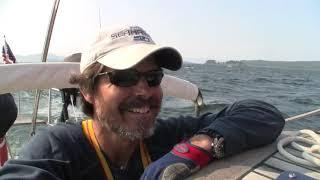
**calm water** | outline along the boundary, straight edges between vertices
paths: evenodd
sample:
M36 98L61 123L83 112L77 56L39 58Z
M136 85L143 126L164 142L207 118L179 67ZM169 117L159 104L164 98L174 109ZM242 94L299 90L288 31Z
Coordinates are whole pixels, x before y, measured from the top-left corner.
M238 100L250 98L263 100L276 106L287 117L292 116L319 108L320 108L320 62L298 63L283 63L268 62L264 63L250 63L238 65L206 64L185 64L181 70L177 72L166 72L184 79L198 85L202 92L206 106L203 112L211 111L216 112L226 105ZM194 108L192 102L169 97L165 97L162 110L160 116L164 117L184 115L194 115ZM28 126L17 126L12 128L8 134L10 143L14 154L17 153L23 142L28 141L31 128ZM33 92L21 92L14 94L17 102L20 95L20 114L31 114L33 108L34 96ZM320 125L319 116L314 116L295 122L290 122L286 125L286 129L300 129L304 128L319 129ZM52 114L51 118L55 119L59 117L62 105L59 92L52 92ZM40 103L38 116L42 119L46 119L48 112L48 92L43 90ZM69 111L72 117L72 109L70 106Z

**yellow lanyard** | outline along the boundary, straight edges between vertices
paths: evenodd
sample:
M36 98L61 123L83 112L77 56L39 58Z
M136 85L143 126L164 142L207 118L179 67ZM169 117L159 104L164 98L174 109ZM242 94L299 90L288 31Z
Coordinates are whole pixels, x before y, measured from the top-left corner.
M98 142L94 133L92 120L90 119L88 120L82 121L82 126L84 133L85 134L87 138L93 146L98 156L100 163L103 168L105 175L106 176L108 180L114 180L111 171L105 158L101 150ZM143 141L141 141L140 144L140 153L144 169L152 162L149 154Z

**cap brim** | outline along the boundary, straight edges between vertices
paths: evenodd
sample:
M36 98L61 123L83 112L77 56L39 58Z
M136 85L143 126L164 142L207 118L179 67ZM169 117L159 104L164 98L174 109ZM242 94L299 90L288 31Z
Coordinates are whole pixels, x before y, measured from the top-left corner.
M136 44L127 46L112 50L112 51L107 53L103 56L96 60L102 64L113 69L122 70L130 68L134 66L143 60L150 55L154 55L155 58L158 65L161 67L172 70L177 70L181 68L182 62L182 58L180 54L176 49L169 47L160 46L151 44L146 44L142 43L140 44Z

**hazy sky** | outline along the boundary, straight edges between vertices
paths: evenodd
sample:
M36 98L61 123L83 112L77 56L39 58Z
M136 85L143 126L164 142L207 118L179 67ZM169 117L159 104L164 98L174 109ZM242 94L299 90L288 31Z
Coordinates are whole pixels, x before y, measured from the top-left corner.
M207 0L95 0L61 0L53 33L49 52L59 55L67 55L79 51L83 51L85 47L89 45L95 31L99 30L99 8L100 10L102 26L110 26L116 24L136 24L141 26L152 36L153 40L159 44L172 46L180 50L184 57L199 59L199 62L207 59L228 60L233 59L237 60L244 59L287 60L297 60L320 61L320 0ZM37 53L41 53L54 0L0 0L0 35L6 35L7 40L15 54L25 55Z

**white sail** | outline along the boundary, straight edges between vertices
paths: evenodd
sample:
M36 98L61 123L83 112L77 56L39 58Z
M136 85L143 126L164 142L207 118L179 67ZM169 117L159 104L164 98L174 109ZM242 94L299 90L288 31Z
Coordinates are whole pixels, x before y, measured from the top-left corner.
M24 63L14 64L0 65L0 94L25 90L43 89L58 88L58 89L63 88L78 87L69 83L69 79L72 74L79 74L79 63L67 62L48 62L46 63ZM165 75L163 80L161 84L162 89L165 96L171 96L189 100L195 101L198 95L199 91L197 86L188 81L175 77L169 75Z

